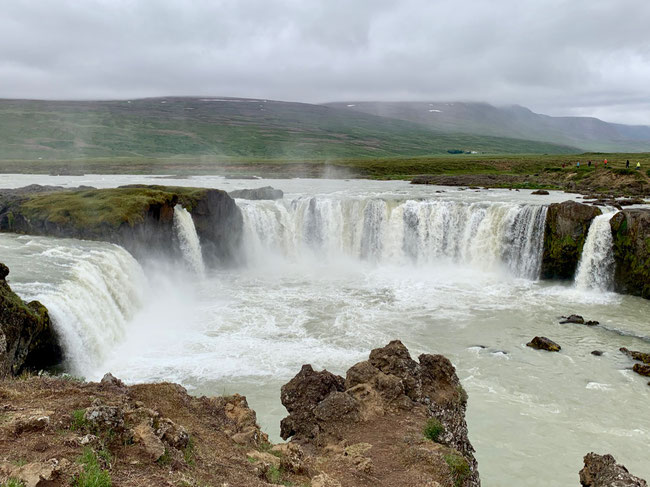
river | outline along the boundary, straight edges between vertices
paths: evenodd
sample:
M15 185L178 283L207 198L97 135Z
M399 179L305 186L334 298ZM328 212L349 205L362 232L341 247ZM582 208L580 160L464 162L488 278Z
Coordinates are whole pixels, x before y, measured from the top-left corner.
M650 388L617 348L650 349L650 301L611 293L605 227L610 215L597 219L575 284L537 281L546 205L577 197L552 191L549 196L533 196L529 191L475 190L356 180L228 180L218 177L175 178L107 175L70 176L0 175L0 188L37 184L107 187L136 183L213 187L228 190L269 185L286 191L283 201L237 201L244 216L244 267L204 270L189 216L177 207L176 224L186 257L183 262L136 261L120 247L103 243L0 234L0 261L10 266L9 282L24 299L40 299L51 311L66 348L67 365L72 373L96 380L108 371L128 382L174 380L196 394L245 393L263 428L278 441L279 421L286 413L280 402L280 388L307 363L342 374L357 361L365 359L371 349L398 337L416 357L419 353L442 353L451 359L469 395L467 419L484 487L576 485L584 453L611 453L633 473L649 479L650 417L646 414ZM536 351L524 346L535 335L547 336L563 346L560 354ZM574 313L600 321L598 328L559 323L559 316Z

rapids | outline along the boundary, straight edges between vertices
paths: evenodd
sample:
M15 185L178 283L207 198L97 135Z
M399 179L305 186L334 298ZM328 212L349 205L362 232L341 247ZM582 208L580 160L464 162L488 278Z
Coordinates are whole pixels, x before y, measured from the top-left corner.
M177 180L135 176L46 177L0 175L0 186L42 184L110 186L139 183L218 187L229 190L270 184L285 191L283 201L237 201L244 215L245 267L207 270L201 276L184 262L136 261L123 250L111 244L0 234L0 260L10 266L9 282L22 297L40 300L51 309L57 327L64 335L69 366L73 372L96 380L108 371L129 382L169 380L180 383L196 394L245 393L265 430L277 441L280 420L286 413L279 400L279 390L306 362L341 374L373 348L399 337L414 355L425 352L445 354L452 360L469 395L468 424L484 486L576 485L583 455L590 451L611 453L637 475L650 478L647 450L650 434L650 418L644 413L650 394L645 381L630 370L630 361L617 351L620 346L647 350L650 345L650 301L608 292L596 277L583 287L580 276L603 270L607 257L601 244L607 219L601 216L593 222L576 285L538 281L540 244L546 205L572 196L553 192L547 197L532 196L526 191L462 191L452 188L416 187L400 182L290 180L286 181L235 181L214 177ZM562 353L552 354L529 349L524 344L537 334L547 336L562 345ZM558 316L574 312L601 322L601 326L559 325ZM605 351L601 357L592 356L591 350ZM185 250L185 259L197 246Z

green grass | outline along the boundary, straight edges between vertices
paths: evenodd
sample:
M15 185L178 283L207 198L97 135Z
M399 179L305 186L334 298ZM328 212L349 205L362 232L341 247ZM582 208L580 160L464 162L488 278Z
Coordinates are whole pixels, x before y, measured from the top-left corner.
M400 155L446 154L450 150L475 151L493 153L557 153L576 152L576 147L513 138L447 133L416 123L317 105L278 102L260 103L218 103L189 98L168 98L125 101L50 101L0 100L0 152L4 159L37 160L108 157L167 157L181 155L201 157L248 157L293 159L314 158L377 157Z
M205 189L185 188L169 188L164 190L160 187L153 186L145 188L119 188L78 191L66 191L38 194L31 197L20 205L20 212L29 219L45 221L61 225L71 224L76 227L91 233L95 229L101 231L102 227L118 228L121 224L127 224L131 226L142 221L150 205L161 204L171 201L175 195L180 196L179 200L189 211L196 202L199 197L205 193Z
M88 429L90 425L89 421L84 417L85 413L85 409L81 409L73 411L72 416L72 420L70 428L73 431L82 431Z
M75 480L74 485L76 487L111 487L112 484L111 477L108 471L104 470L100 467L98 459L92 449L87 447L83 451L81 458L80 456L79 462L82 466L83 470Z
M12 477L7 480L7 481L3 483L1 487L25 487L23 482L20 480Z
M435 418L429 418L425 426L423 431L423 435L428 439L434 442L438 442L440 435L444 433L444 428L441 422Z
M157 461L157 463L161 466L166 466L171 464L172 458L171 452L166 448L165 449L163 454Z
M280 468L275 466L271 465L266 472L266 478L269 483L274 484L279 484L282 480L283 474Z
M195 457L196 457L194 439L190 437L187 444L183 450L183 456L186 463L190 466L194 466L196 462Z
M463 456L456 453L452 453L446 454L443 457L445 461L449 467L453 478L455 487L461 487L466 478L470 475L470 468L468 463Z

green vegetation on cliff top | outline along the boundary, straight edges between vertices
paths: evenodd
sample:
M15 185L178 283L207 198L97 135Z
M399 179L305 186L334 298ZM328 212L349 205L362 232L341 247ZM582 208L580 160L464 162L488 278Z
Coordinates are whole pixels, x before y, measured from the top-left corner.
M105 225L117 227L125 222L131 226L143 220L147 210L151 205L172 203L175 197L189 211L205 193L207 189L154 186L139 187L135 186L104 189L93 189L77 191L60 191L32 195L20 204L20 213L28 218L62 225L69 224L79 228L90 228Z

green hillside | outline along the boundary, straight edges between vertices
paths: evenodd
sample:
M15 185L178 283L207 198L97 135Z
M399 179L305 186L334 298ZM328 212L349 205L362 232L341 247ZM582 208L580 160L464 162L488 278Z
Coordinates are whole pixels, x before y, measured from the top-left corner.
M511 138L440 132L417 123L327 106L249 99L197 98L153 98L127 101L56 101L0 100L0 160L70 160L83 158L196 156L212 159L244 158L307 159L322 158L411 156L445 154L449 151L475 151L481 153L538 153L559 154L576 152L576 147Z

